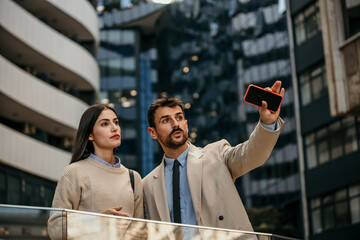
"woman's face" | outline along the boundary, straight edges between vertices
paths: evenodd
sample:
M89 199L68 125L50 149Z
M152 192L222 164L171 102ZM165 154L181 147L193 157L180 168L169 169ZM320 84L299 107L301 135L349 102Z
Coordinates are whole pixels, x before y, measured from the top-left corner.
M104 109L99 116L94 124L92 132L89 137L88 140L93 142L95 153L99 151L108 150L114 151L112 150L121 145L121 130L119 125L119 121L116 115L112 110L108 109Z

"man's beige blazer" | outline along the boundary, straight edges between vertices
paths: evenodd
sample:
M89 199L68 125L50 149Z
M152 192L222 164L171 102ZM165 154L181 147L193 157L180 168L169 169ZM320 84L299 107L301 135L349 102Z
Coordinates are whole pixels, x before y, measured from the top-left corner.
M208 145L203 148L199 148L191 144L188 154L187 161L187 174L190 191L197 222L197 225L251 231L253 231L250 221L234 184L234 181L239 177L259 166L265 163L272 151L276 143L283 125L283 121L279 118L278 123L281 127L276 131L267 131L259 122L247 141L238 145L233 147L224 139ZM161 164L157 167L143 179L144 199L145 217L149 219L170 222L170 215L167 201L164 178L164 158Z

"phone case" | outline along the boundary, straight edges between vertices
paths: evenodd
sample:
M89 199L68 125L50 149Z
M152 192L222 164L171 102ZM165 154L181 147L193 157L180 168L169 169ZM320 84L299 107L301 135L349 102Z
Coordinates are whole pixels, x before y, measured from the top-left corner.
M267 100L268 104L268 110L271 112L276 112L279 108L281 105L282 100L283 98L280 94L272 92L270 92L266 90L263 88L257 86L253 84L250 84L246 91L244 98L244 100L245 102L255 106L257 107L261 107L261 105L258 105L252 102L246 100L247 97L249 93L249 89L250 91L251 87L254 87L262 91L265 91L267 93L273 94L281 98L277 98L280 99L278 104L278 108L277 106L276 110L269 109L270 104L269 103ZM266 99L261 99L264 100Z

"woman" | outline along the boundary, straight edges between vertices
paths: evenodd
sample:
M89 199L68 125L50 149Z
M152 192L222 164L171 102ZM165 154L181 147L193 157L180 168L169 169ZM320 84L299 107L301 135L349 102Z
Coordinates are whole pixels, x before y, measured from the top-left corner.
M65 169L58 182L52 205L53 208L59 208L72 209L113 215L139 218L143 218L143 192L140 175L135 171L133 175L133 184L131 184L131 178L128 169L120 164L120 159L114 155L115 150L121 143L121 139L119 121L114 109L104 104L95 104L87 109L82 116L80 122L73 150L72 158L70 163ZM50 218L48 223L49 235L53 238L61 237L60 235L65 233L61 223L62 219L60 214L53 214Z

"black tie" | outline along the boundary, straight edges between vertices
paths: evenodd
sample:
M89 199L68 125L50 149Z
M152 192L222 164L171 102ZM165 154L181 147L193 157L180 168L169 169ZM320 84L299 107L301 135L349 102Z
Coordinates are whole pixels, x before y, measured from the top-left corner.
M178 160L175 160L174 162L173 175L173 203L174 221L176 223L181 223L180 202L180 196L179 179L180 181L179 166L180 164Z

